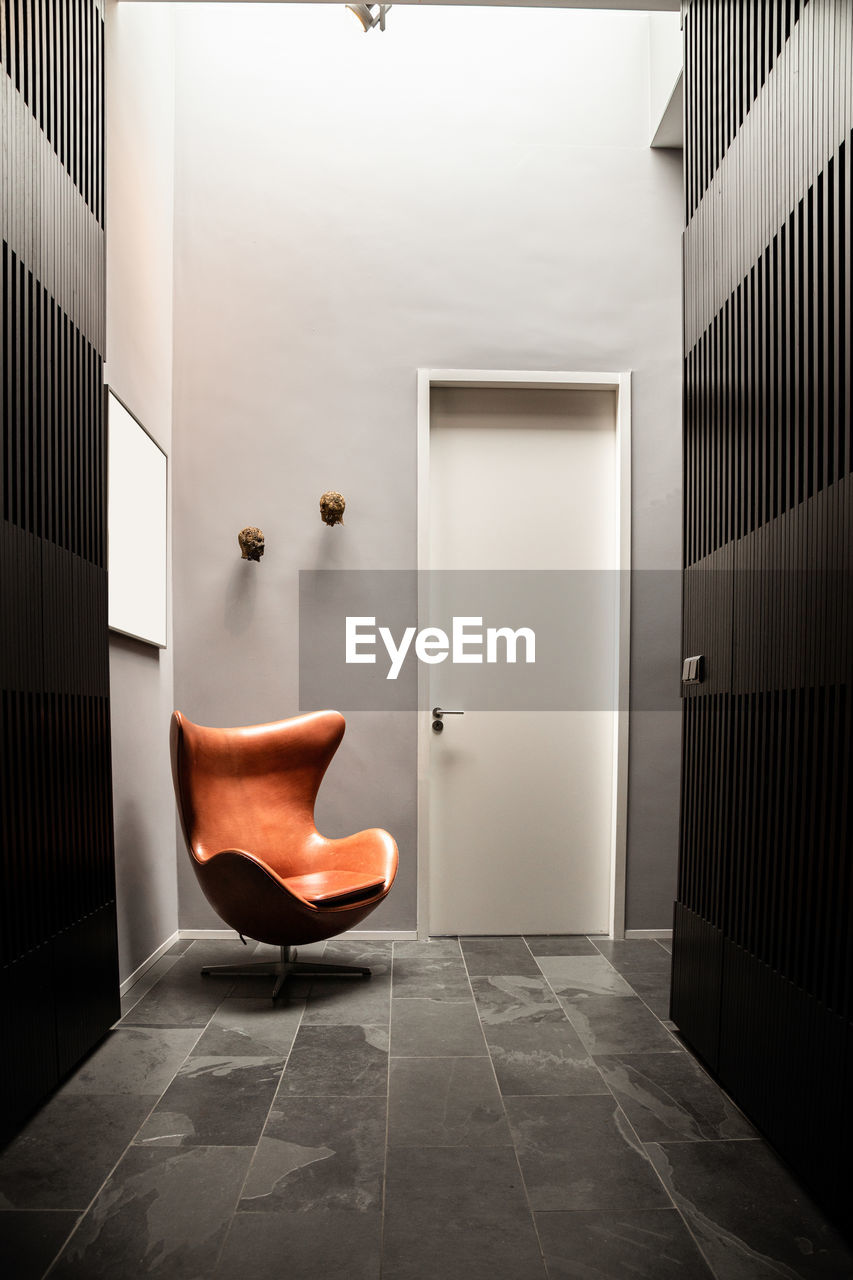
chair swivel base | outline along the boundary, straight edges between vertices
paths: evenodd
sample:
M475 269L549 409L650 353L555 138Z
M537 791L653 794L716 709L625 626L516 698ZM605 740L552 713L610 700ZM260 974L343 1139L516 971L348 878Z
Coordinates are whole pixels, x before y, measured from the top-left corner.
M280 946L280 959L232 965L205 966L201 970L202 976L245 977L258 977L269 976L277 978L272 993L273 1001L278 997L287 979L292 976L308 976L334 978L355 977L367 978L371 976L370 968L311 961L297 961L295 947Z

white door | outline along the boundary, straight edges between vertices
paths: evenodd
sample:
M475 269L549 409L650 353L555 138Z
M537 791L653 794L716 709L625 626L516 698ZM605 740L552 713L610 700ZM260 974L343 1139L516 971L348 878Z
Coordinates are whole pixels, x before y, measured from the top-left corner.
M430 705L465 713L444 718L442 733L430 733L429 788L429 931L436 934L605 933L609 932L615 696L584 710L479 710L465 704L466 667L446 662L429 666ZM604 573L571 575L570 583L609 578L618 566L616 395L612 390L458 387L432 388L430 416L430 567L434 570L598 570ZM586 644L599 653L616 686L617 615L595 607L578 620ZM431 616L446 617L448 595L459 612L459 582L476 585L477 577L432 573ZM481 606L474 599L467 613L478 616ZM497 620L517 628L523 618Z

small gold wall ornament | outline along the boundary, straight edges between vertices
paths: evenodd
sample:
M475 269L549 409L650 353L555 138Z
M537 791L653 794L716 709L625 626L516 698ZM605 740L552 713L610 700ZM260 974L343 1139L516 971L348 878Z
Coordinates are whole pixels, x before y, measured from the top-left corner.
M242 558L253 561L260 561L265 549L265 542L262 530L253 526L249 526L242 529L238 535L238 543L240 547Z
M329 526L333 526L339 523L343 525L343 519L346 503L342 495L336 491L327 491L320 497L320 511L322 520Z

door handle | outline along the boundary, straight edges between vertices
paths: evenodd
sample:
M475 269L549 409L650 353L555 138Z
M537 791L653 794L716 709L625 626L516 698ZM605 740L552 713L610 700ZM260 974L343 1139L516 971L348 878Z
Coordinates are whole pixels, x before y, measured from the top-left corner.
M445 710L440 707L434 707L432 710L432 728L435 733L441 733L444 727L443 722L443 716L448 715L461 715L465 713L461 710Z

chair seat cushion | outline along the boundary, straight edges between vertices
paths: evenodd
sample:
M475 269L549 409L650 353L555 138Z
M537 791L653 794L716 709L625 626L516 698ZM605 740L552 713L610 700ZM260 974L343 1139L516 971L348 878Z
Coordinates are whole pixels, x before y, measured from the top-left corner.
M337 870L331 869L285 878L284 883L289 890L300 898L317 906L333 907L368 899L384 889L385 880L383 874L369 873L360 873L348 870Z

